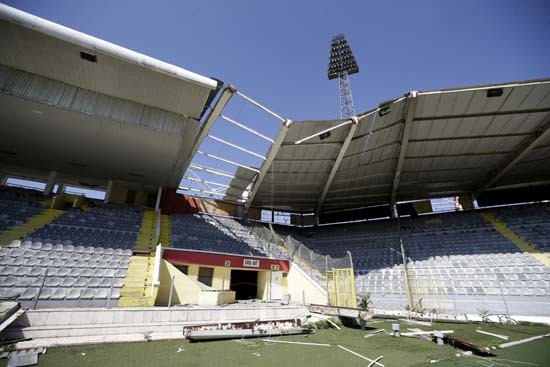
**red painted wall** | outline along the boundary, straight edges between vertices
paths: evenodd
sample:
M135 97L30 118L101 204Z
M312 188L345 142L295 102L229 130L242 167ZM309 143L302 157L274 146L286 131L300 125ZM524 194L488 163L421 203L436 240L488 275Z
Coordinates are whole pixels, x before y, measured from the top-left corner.
M257 270L272 270L272 265L279 265L279 271L289 272L289 262L285 260L273 259L259 257L222 254L202 252L197 252L185 250L164 249L163 254L163 258L169 262L175 264L194 264L212 266L216 266Z
M160 206L162 214L166 214L169 215L173 213L180 213L195 214L199 212L200 204L200 200L189 196L177 193L176 189L166 188L168 189L163 189Z

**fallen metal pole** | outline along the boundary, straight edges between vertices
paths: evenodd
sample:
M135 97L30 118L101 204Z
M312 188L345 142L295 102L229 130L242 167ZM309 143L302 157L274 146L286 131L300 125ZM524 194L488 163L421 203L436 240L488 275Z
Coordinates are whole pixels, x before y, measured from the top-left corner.
M383 367L385 366L375 360L373 360L355 352L347 348L340 345L336 345L341 349L342 349L359 357L370 362L380 366ZM380 358L379 356L378 360Z
M369 364L368 367L372 367L374 363L375 364L376 363L383 358L383 355L382 355L378 357Z
M276 343L293 344L304 345L321 346L325 346L329 347L331 346L330 344L316 343L298 342L285 341L269 339L263 339L264 342Z

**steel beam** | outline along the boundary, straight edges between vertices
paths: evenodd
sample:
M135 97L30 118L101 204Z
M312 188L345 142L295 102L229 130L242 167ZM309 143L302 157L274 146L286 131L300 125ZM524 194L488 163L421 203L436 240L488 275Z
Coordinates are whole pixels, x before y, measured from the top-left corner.
M223 91L215 105L212 109L202 125L196 139L190 152L181 165L176 161L172 170L172 173L169 179L169 183L171 187L176 187L180 184L181 179L194 157L200 146L208 134L211 128L216 121L231 98L236 91L234 87L229 84Z
M240 123L235 120L223 115L219 116L224 120L240 128L266 140L272 143L274 142L272 139L262 134L257 131L250 128Z
M419 117L415 118L415 121L445 120L452 119L476 118L479 117L489 117L500 116L515 115L524 114L541 113L550 112L550 108L542 108L538 109L513 110L507 111L500 111L486 112L474 113L455 115L448 115Z
M493 185L504 175L509 171L519 162L541 142L545 139L550 136L550 113L543 120L534 134L529 137L525 138L516 150L516 154L509 160L503 164L501 168L494 173L481 187L474 192L474 196L477 197Z
M287 119L283 124L280 129L270 149L262 166L259 173L256 178L246 202L245 207L245 212L249 212L248 211L253 201L255 196L259 189L278 152L285 138L292 123L292 121Z
M317 205L315 213L316 217L320 216L319 215L331 185L343 159L345 154L347 151L358 126L359 120L356 116L351 116L352 124L336 158L329 174L326 181L322 192Z
M395 172L391 197L390 203L390 207L394 209L396 202L397 192L399 185L403 164L405 159L408 142L413 121L416 107L417 97L417 92L412 90L407 98L407 105L405 111L405 119L401 141L399 156L396 167Z
M210 134L206 136L214 140L231 147L236 149L254 156L259 158L265 161L265 157L260 154L257 153L242 147L236 144L232 143L220 138Z
M191 164L189 168L196 171L204 172L212 174L229 178L234 179L235 179L235 176L228 172L209 167L204 166L195 164Z
M540 180L542 181L537 181L521 183L512 184L499 186L494 186L490 188L486 189L486 191L495 191L508 189L512 189L528 187L546 185L550 185L550 180Z
M260 171L255 168L232 161L219 156L204 152L200 150L196 152L207 157L217 160L246 169L250 170L254 172L259 173Z
M504 134L484 135L462 136L441 137L429 138L410 139L409 142L413 143L424 142L449 141L450 140L461 140L484 139L488 139L514 137L520 137L530 135L530 133L510 133L508 134Z
M183 178L191 181L200 182L206 184L219 186L223 188L228 188L231 186L223 184L211 181L205 180L204 180L201 178L196 177L192 177L184 175Z

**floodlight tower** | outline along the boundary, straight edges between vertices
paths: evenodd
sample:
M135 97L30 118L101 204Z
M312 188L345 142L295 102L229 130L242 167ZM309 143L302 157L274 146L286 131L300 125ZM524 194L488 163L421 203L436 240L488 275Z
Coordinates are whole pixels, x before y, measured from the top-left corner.
M354 74L359 72L359 69L350 47L343 34L339 34L333 37L331 44L328 72L328 80L338 78L339 81L340 114L342 119L351 117L355 115L355 111L349 78L349 75Z

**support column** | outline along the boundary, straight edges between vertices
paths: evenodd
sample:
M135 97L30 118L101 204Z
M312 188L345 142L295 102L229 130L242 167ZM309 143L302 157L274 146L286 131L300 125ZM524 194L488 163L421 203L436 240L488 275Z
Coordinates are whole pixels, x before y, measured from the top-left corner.
M55 183L55 181L57 176L57 172L55 171L51 171L48 177L48 179L45 187L43 192L44 196L48 196L52 193Z
M399 186L402 168L405 160L410 133L414 119L415 112L418 92L414 91L411 91L408 96L404 113L404 119L405 119L401 135L400 150L394 176L390 206L394 207L397 201L397 194Z
M287 119L283 124L280 129L274 141L274 142L270 148L265 161L262 166L250 193L247 199L245 206L245 210L247 213L261 184L272 164L279 149L285 138L290 126L292 123L292 121Z
M157 194L156 202L155 207L155 211L158 211L160 207L160 205L162 194L162 186L159 186Z
M113 186L113 180L109 180L107 187L106 193L104 201L105 205L106 204L110 202Z
M65 191L67 185L65 183L59 182L57 183L58 187L56 192L54 193L59 194L63 194Z

